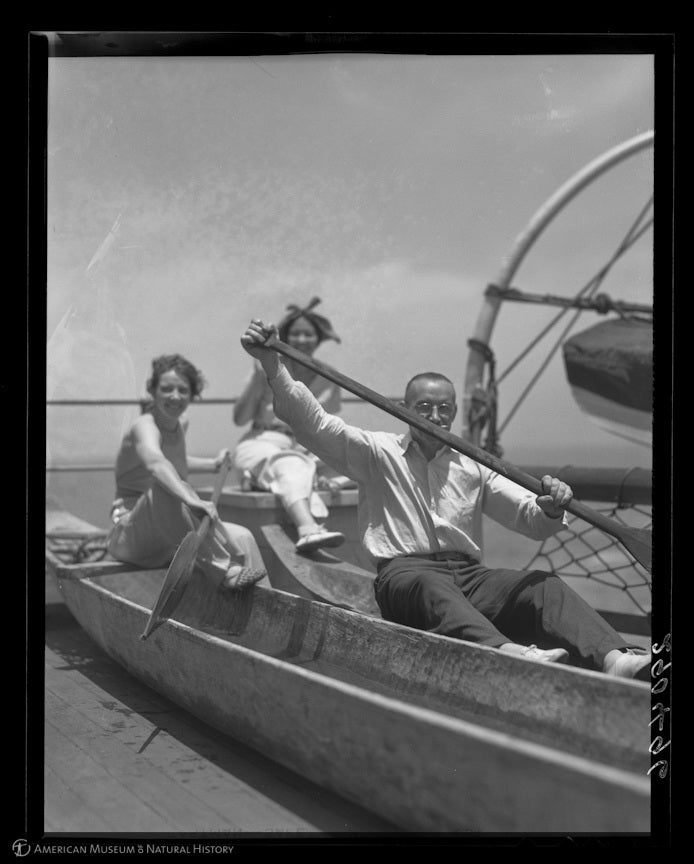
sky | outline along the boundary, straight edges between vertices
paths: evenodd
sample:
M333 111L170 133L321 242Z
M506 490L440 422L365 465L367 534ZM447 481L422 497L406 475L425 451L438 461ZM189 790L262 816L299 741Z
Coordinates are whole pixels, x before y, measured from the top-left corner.
M461 398L468 347L488 283L493 282L527 221L562 184L601 153L653 127L653 57L646 54L451 56L330 54L239 57L51 57L49 63L47 158L47 398L140 398L153 356L180 351L202 369L208 383L204 396L220 398L238 395L251 365L238 340L251 316L277 322L289 303L304 304L316 295L343 342L322 345L316 356L385 396L400 396L409 377L425 368L445 373L455 382ZM551 224L526 257L512 284L529 292L574 295L606 262L652 193L653 152L648 149L618 165L581 193ZM506 458L524 464L650 465L650 450L610 435L592 423L572 401L560 351L501 437ZM48 458L63 463L111 461L132 412L125 409L48 408ZM501 309L491 340L500 373L557 310L509 303ZM602 289L615 299L652 303L652 233L648 232L614 267ZM244 431L232 425L230 408L195 406L190 411L189 449L203 455L234 444ZM501 419L551 346L550 338L501 384ZM400 423L371 407L347 407L343 416L367 428L400 429ZM583 313L572 333L604 320L594 313Z

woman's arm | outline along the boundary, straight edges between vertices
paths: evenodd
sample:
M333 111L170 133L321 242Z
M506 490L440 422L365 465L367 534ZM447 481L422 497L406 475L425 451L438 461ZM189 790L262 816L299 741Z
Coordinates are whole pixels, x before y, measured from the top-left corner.
M260 402L266 387L266 377L260 364L254 361L253 370L250 376L247 380L243 390L234 406L233 413L233 420L236 425L244 425L254 419Z
M212 457L207 457L187 456L186 459L188 468L191 473L212 473L217 471L216 459Z
M133 428L133 440L136 453L155 481L171 494L189 507L199 515L209 514L214 520L217 516L216 508L208 501L200 499L195 490L183 481L175 467L164 454L161 448L159 431L151 415L145 414L136 421Z
M191 473L217 473L226 458L231 458L230 452L227 448L223 448L216 457L202 457L187 455L186 459L188 468Z

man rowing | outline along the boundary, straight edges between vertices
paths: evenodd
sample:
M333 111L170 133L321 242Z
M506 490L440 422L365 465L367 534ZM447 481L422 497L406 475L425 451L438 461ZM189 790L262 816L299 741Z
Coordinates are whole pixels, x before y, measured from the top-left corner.
M273 393L275 414L292 428L296 440L334 469L356 481L359 489L358 520L359 535L377 570L374 595L385 620L484 645L540 662L569 662L621 677L648 679L651 654L627 643L611 626L556 575L543 570L488 569L481 562L482 514L515 531L537 540L551 536L566 525L564 509L573 496L570 486L548 475L542 478L543 495L535 496L509 480L448 447L415 426L403 434L368 431L345 423L341 418L327 413L305 386L293 379L277 353L262 346L277 329L255 318L240 339L245 350L260 361ZM405 389L404 406L443 429L449 431L457 412L455 388L448 377L427 371L412 378Z

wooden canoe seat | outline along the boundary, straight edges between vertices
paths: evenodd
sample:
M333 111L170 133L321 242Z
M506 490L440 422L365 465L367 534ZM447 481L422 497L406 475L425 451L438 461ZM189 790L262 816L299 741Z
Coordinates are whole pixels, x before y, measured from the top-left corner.
M373 585L375 574L359 566L343 560L325 550L320 550L307 554L301 554L296 551L294 539L282 525L264 525L261 530L267 544L266 559L271 584L278 589L377 617L381 616L374 597Z

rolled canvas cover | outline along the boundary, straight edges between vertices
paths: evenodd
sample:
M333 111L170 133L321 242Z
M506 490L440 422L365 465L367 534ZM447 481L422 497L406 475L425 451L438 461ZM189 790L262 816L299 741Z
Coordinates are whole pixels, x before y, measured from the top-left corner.
M602 322L572 337L565 342L563 348L566 371L573 395L580 407L597 423L611 432L646 445L651 444L652 418L652 323L638 319L615 319Z

